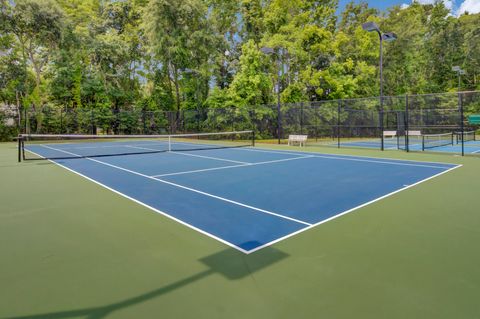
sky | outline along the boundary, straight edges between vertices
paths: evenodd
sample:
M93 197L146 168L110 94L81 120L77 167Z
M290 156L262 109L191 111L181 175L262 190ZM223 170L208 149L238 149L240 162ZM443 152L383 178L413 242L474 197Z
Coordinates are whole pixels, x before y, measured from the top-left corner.
M459 15L467 11L471 13L480 13L480 0L442 0L445 4L447 8L451 9L453 15ZM382 10L386 10L386 9L395 5L405 6L411 4L412 0L365 0L370 6ZM352 0L339 0L339 9L342 10L345 5ZM418 0L416 1L425 4L434 3L436 0ZM355 0L356 3L360 2L360 0Z

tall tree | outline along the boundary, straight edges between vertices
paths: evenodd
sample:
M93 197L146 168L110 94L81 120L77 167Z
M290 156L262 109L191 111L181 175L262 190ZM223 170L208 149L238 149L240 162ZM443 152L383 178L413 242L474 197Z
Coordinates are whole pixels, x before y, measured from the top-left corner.
M204 76L202 68L208 62L209 56L209 51L212 39L206 17L207 12L207 8L201 0L151 0L146 8L144 18L145 23L144 28L149 41L149 45L152 51L165 69L165 73L174 86L176 108L178 117L182 101L181 90L180 86L182 77L188 68L188 72L196 71L198 76Z

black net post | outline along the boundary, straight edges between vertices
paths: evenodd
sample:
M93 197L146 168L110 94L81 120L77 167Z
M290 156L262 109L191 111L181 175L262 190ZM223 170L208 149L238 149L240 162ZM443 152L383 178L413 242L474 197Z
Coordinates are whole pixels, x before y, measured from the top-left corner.
M22 137L20 136L18 136L18 162L21 162L22 160Z
M465 147L464 142L465 138L464 133L464 113L462 99L462 93L459 92L458 95L458 99L460 115L460 120L461 138L462 141L461 146L461 153L463 157L465 153ZM452 140L452 144L453 146L453 142Z

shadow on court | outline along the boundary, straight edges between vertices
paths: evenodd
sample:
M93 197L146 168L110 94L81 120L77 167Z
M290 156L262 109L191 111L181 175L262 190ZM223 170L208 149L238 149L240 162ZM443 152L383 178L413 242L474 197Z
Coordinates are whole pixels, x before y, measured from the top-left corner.
M267 247L259 251L250 255L246 255L233 249L227 249L198 260L209 268L206 270L159 288L140 295L136 296L103 306L62 311L11 317L6 317L3 319L35 319L46 318L53 319L81 317L89 319L99 319L104 318L116 311L156 298L214 274L219 274L230 280L237 280L241 279L278 262L289 256L287 254L271 247Z

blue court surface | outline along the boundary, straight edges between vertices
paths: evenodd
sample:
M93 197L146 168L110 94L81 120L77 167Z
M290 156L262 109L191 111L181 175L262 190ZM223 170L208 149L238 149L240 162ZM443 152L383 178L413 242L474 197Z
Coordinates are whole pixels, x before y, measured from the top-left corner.
M250 253L390 195L459 167L455 164L422 162L262 149L253 147L217 149L101 157L80 157L82 150L91 147L87 144L75 144L29 145L26 150L42 157L50 158L65 155L76 158L51 160L57 164L138 203L235 248L245 253ZM101 142L102 148L117 148L116 152L122 153L122 145L114 142ZM162 148L161 142L151 142L146 149Z
M340 143L342 147L351 147L366 148L381 149L381 143L380 139L373 139L371 140L345 141ZM462 153L462 144L452 144L454 145L449 145L433 147L426 149L426 151L431 152L454 153ZM465 154L480 154L480 141L466 141L464 145L464 150ZM395 150L399 149L396 139L385 139L384 144L385 150ZM409 144L409 149L412 151L422 151L422 143L417 141L411 141ZM400 145L401 149L405 149L403 137L400 141Z

